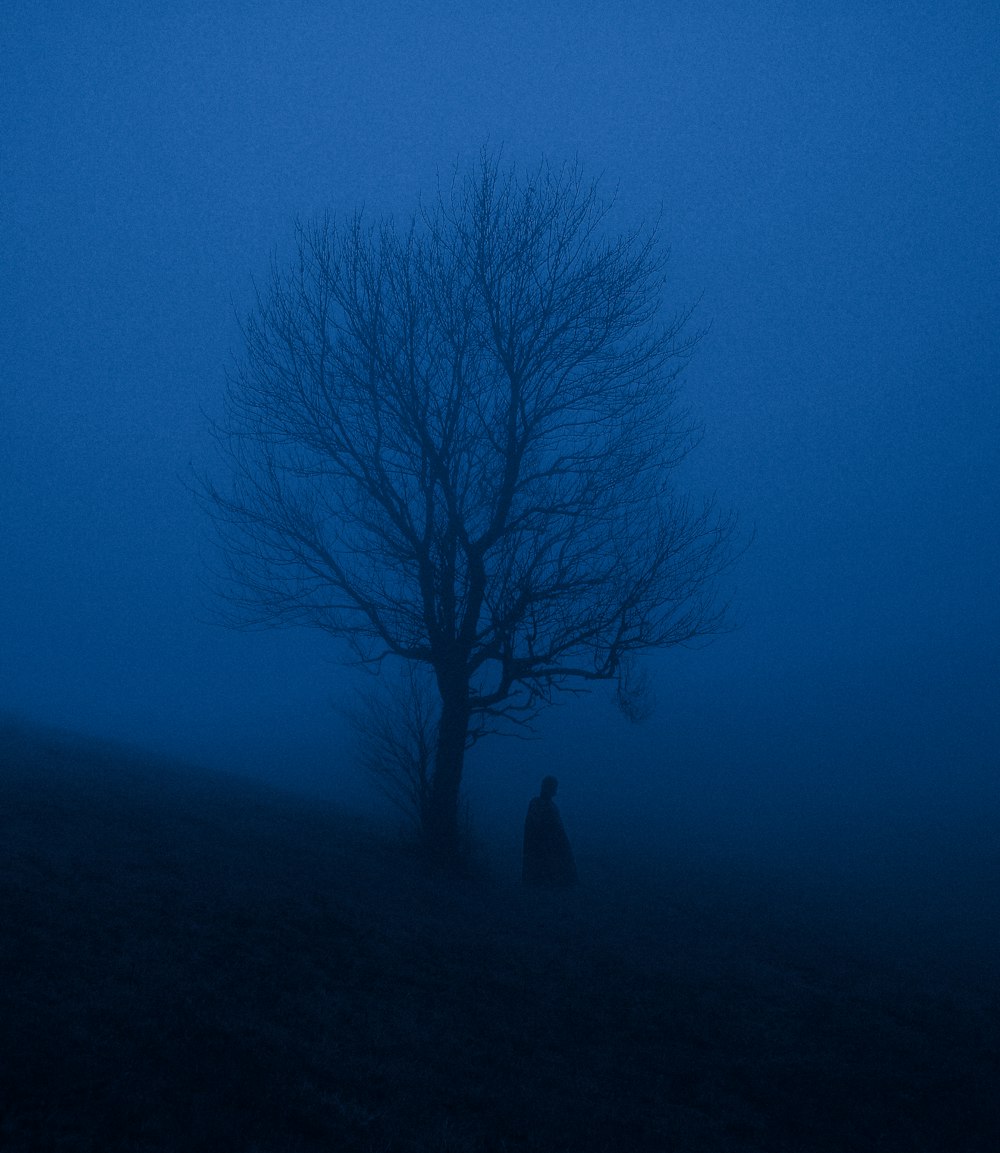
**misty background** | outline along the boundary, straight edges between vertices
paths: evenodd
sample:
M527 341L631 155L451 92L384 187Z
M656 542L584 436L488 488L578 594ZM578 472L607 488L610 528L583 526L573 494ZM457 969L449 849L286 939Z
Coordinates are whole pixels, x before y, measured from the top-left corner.
M478 828L517 843L525 804L544 771L561 777L560 806L574 842L629 836L657 846L684 837L717 850L774 845L801 853L850 846L852 859L907 850L932 862L936 844L985 843L1000 821L1000 607L1000 207L1000 8L977 3L846 3L835 7L759 2L337 3L299 0L133 3L6 0L0 18L0 224L0 711L368 804L336 709L353 684L337 642L311 631L230 632L211 623L211 532L189 491L193 470L215 467L207 419L220 414L225 372L272 254L289 256L295 219L355 211L405 218L487 143L523 168L575 158L617 196L615 226L657 219L672 256L668 311L697 302L695 323L709 329L684 378L683 396L706 435L677 478L681 488L736 506L754 543L733 573L735 630L698 651L668 651L650 662L658 708L650 721L631 728L600 690L548 715L538 742L487 741L468 757L466 782Z

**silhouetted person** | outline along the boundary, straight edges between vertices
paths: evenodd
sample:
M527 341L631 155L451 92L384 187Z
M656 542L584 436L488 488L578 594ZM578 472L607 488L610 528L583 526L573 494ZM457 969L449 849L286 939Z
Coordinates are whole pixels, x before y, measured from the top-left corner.
M548 775L541 783L540 795L531 800L525 820L522 879L525 884L536 886L563 886L575 884L577 872L571 848L562 824L558 809L553 800L558 787L557 779Z

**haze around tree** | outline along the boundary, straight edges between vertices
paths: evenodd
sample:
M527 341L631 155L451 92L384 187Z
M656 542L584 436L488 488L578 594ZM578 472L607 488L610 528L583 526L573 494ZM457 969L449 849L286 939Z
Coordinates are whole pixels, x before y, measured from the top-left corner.
M285 268L276 261L243 328L244 351L228 381L224 416L215 429L222 467L201 489L219 531L224 567L218 584L232 624L313 626L346 643L346 658L376 673L393 664L415 669L434 686L429 728L434 740L417 775L420 828L427 855L449 868L460 861L459 801L466 750L483 735L526 727L561 694L609 682L624 713L636 720L646 708L638 657L715 633L727 617L718 579L734 558L735 517L710 499L696 501L678 489L678 467L698 441L698 430L678 394L679 377L698 341L689 310L667 311L666 251L653 228L612 229L613 205L575 164L522 171L486 151L405 221L327 218L295 226L295 257Z

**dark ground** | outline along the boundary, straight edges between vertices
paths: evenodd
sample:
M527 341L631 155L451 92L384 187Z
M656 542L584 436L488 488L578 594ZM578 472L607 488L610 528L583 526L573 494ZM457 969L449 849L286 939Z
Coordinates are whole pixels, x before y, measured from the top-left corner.
M1000 1010L997 956L986 937L907 929L907 922L774 868L727 870L675 855L652 866L577 849L584 884L569 893L526 892L495 868L462 883L428 877L390 833L327 804L157 763L136 753L6 725L0 740L0 1150L54 1153L226 1153L576 1151L620 1150L957 1153L1000 1149Z

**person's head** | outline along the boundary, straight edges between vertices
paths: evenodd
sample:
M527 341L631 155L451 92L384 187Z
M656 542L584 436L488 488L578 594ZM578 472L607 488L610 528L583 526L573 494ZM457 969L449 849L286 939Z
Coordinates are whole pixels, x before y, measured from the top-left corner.
M556 794L558 787L558 780L552 776L547 776L541 781L540 796L544 799L551 799Z

